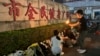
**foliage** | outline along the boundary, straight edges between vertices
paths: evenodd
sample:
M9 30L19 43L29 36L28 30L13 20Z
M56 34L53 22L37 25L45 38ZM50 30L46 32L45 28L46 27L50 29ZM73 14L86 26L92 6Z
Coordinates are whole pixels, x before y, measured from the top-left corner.
M33 28L23 29L11 31L4 32L0 32L0 56L4 55L2 54L7 54L15 51L21 49L19 50L24 50L30 45L33 43L42 41L49 38L53 35L52 32L54 29L62 30L63 29L67 26L66 25L62 23L63 24L57 24L44 26Z

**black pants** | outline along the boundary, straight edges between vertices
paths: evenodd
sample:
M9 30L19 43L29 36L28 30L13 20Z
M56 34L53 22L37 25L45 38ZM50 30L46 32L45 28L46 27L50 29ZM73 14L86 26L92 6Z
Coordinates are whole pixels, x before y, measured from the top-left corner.
M84 49L84 39L85 39L87 35L87 31L83 31L79 33L81 34L80 35L77 42L80 48L83 49Z

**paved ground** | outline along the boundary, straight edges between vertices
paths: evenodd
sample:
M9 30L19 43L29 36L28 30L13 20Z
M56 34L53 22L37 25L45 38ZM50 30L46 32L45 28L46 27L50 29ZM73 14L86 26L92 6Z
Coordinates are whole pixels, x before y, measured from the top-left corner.
M62 56L82 56L82 54L79 54L76 50L76 48L64 48L64 55Z
M62 56L100 56L100 35L96 35L93 33L88 33L88 37L90 37L86 39L89 39L85 41L85 44L84 44L87 49L87 52L83 54L79 54L76 50L78 48L74 47L72 48L64 47L64 55ZM89 41L88 42L88 40L89 40ZM87 41L87 42L86 43L86 41Z
M64 55L61 56L100 56L100 35L95 35L94 32L88 32L86 39L84 41L84 45L87 50L88 51L83 54L81 54L76 51L78 48L77 47L67 48L69 47L64 47L63 49ZM100 26L98 30L100 31ZM52 56L51 54L50 56Z
M91 36L91 41L89 42L84 42L86 43L85 46L87 50L88 51L83 54L81 54L76 51L77 49L77 47L67 48L69 47L64 47L63 49L64 55L61 56L100 56L100 36L98 36L91 34L93 35L89 35Z
M87 52L83 54L78 53L76 50L78 48L68 48L64 47L64 55L61 56L100 56L100 48L93 48L87 49Z

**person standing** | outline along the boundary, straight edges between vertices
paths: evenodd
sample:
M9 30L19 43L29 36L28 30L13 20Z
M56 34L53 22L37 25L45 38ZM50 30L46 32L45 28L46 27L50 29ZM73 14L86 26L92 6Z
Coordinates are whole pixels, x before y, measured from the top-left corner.
M61 38L57 35L59 34L58 30L54 30L54 35L51 39L51 50L53 55L56 56L60 56L62 51L62 43Z
M84 16L83 10L79 9L80 10L77 10L75 14L78 20L78 22L74 24L69 24L69 26L79 26L79 31L80 35L78 39L78 41L79 49L76 50L80 53L82 53L86 52L86 50L83 45L84 45L84 40L86 36L87 32L86 30L87 28L87 22Z

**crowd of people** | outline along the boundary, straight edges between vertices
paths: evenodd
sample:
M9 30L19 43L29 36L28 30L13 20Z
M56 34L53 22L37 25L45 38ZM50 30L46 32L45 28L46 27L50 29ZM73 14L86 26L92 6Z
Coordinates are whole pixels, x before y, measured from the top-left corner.
M53 32L54 35L52 36L49 42L47 41L45 41L34 44L36 47L34 48L32 47L33 45L26 50L26 54L24 55L29 56L49 56L49 54L52 54L52 56L54 55L55 56L60 56L64 54L63 49L64 46L68 48L70 47L71 48L75 46L76 46L80 47L76 50L80 53L82 53L86 52L86 50L83 45L83 43L87 33L86 28L87 30L86 20L84 16L83 10L79 9L80 10L77 10L75 14L78 20L77 22L73 24L69 23L68 25L70 26L68 29L68 27L64 29L62 30L64 31L59 32L59 31L55 29ZM18 52L8 55L9 56L15 56L13 55L18 56L20 53L20 56L22 55L23 56L23 51L16 51ZM72 27L77 27L78 26L77 30L72 30L75 28L69 28Z
M64 31L60 33L58 30L54 30L53 34L54 32L54 36L52 37L51 38L51 50L54 56L61 56L63 47L63 45L67 45L69 47L73 47L76 43L78 47L79 46L80 47L76 50L80 53L82 53L86 52L86 50L83 45L83 43L87 33L86 28L87 30L87 23L86 25L87 22L84 16L84 14L83 10L79 9L80 10L77 10L75 14L78 20L77 22L73 24L69 23L68 25L71 27L75 27L78 26L78 30L77 33L72 31L72 30L73 29L69 28L64 29Z

